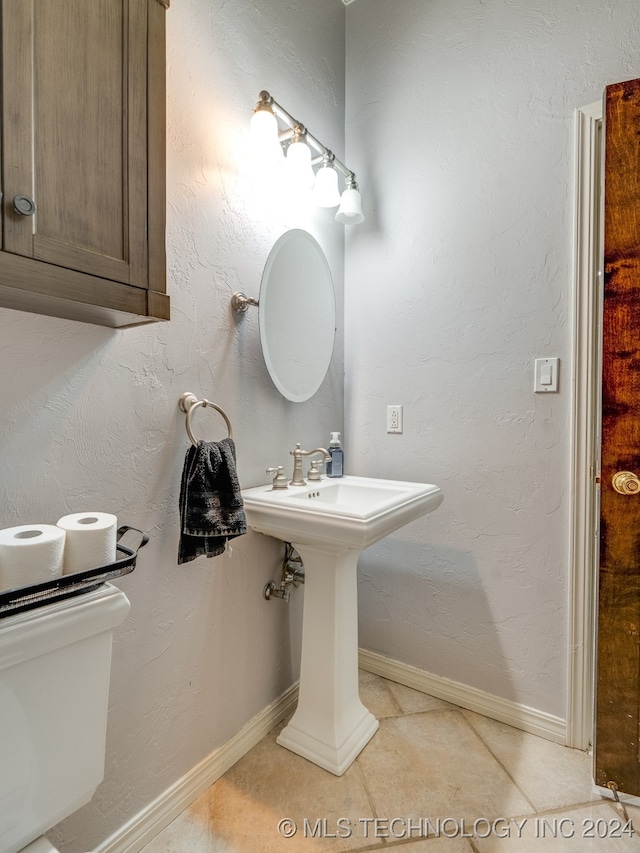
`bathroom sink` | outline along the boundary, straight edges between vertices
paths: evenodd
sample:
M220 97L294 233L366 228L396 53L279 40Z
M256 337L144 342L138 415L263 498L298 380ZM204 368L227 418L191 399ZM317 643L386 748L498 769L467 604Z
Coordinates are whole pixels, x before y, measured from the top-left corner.
M306 487L292 486L285 490L275 490L269 485L248 489L242 492L248 524L254 530L297 544L312 544L329 546L333 551L348 549L362 550L402 526L435 510L444 498L439 487L429 484L350 476L345 476L337 480L326 479L316 483L308 482Z
M246 489L242 493L248 525L254 530L292 543L304 563L304 601L299 694L296 712L277 738L278 743L338 776L343 774L377 730L378 722L360 701L358 690L358 648L357 565L360 551L402 526L435 510L443 500L442 490L435 485L349 476L275 490L269 485Z

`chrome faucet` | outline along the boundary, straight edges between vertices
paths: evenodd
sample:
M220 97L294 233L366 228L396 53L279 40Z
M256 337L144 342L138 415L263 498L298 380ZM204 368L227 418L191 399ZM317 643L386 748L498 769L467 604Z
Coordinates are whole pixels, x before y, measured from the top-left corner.
M293 476L290 485L295 486L305 486L306 482L303 477L302 462L302 458L314 455L318 453L322 453L325 462L331 459L329 452L324 448L317 448L311 451L302 451L300 443L297 443L295 449L289 453L294 457L294 465Z

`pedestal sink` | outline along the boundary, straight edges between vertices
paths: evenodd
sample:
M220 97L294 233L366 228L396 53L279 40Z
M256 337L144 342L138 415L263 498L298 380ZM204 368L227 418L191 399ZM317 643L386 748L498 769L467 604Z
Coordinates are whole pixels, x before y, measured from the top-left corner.
M298 706L292 719L279 736L277 742L338 776L342 775L377 730L379 723L360 701L358 690L357 581L357 562L360 551L402 526L435 510L443 500L443 493L436 485L347 476L274 491L270 484L242 491L248 525L254 530L292 543L302 558L305 569L305 583L301 669Z

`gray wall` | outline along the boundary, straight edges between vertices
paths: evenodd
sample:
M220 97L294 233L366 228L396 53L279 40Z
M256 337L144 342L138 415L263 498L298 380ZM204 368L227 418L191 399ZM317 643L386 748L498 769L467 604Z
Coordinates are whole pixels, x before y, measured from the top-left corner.
M360 592L360 641L365 647L448 678L564 718L566 691L571 381L571 311L574 109L599 99L606 83L639 76L640 7L632 0L611 3L491 0L404 0L400 12L394 0L358 0L347 7L347 155L358 171L369 219L348 237L346 252L346 444L349 471L434 482L444 487L445 502L434 515L405 529L362 556ZM533 394L533 360L547 355L561 357L560 393L547 396ZM385 406L390 403L404 404L405 435L385 435Z
M342 310L335 356L327 380L316 397L303 405L286 402L271 383L260 352L256 310L237 323L228 306L232 292L240 288L257 297L262 269L274 240L287 228L298 224L312 231L327 253L342 307L343 227L323 220L294 221L262 197L248 170L247 139L250 115L263 87L344 157L344 6L337 0L313 8L300 0L212 2L208 0L178 0L167 13L168 90L168 286L172 302L171 323L119 331L10 311L0 311L2 349L0 430L2 527L31 522L53 522L66 513L90 509L113 512L124 522L148 529L152 538L133 573L117 583L131 599L131 614L115 638L105 780L92 803L61 825L51 838L68 853L90 850L227 739L290 685L297 674L301 593L290 606L262 600L263 585L278 574L282 548L255 533L234 541L233 555L176 566L178 489L187 438L178 400L184 390L209 398L227 410L234 428L241 484L249 487L266 481L267 464L292 465L288 452L299 439L309 448L328 440L329 430L343 428ZM202 438L223 437L224 425L211 410L198 410L193 427Z

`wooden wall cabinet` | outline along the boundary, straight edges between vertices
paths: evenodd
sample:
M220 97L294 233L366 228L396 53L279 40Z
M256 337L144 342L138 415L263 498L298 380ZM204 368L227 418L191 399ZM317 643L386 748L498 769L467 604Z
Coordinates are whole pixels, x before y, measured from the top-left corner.
M2 19L2 250L0 254L0 306L116 327L169 319L169 299L166 293L165 235L165 15L169 0L0 0Z

